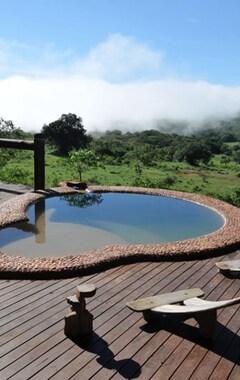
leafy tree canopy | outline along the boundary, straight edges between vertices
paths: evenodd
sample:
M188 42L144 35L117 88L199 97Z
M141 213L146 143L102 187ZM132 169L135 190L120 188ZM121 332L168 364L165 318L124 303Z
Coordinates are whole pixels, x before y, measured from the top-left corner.
M48 125L43 125L42 132L45 136L48 142L56 146L60 153L66 155L73 149L85 148L89 143L91 141L91 137L87 135L82 122L82 118L75 115L75 114L70 113L64 114L56 121L52 122Z
M212 155L211 151L207 145L200 141L194 141L189 143L188 143L183 150L183 157L185 161L191 165L197 165L201 161L205 163L206 164L210 159Z
M27 134L22 130L20 128L16 128L13 123L13 122L9 120L7 121L0 117L0 138L4 138L8 139L9 138L16 139L20 139L24 138L29 134Z

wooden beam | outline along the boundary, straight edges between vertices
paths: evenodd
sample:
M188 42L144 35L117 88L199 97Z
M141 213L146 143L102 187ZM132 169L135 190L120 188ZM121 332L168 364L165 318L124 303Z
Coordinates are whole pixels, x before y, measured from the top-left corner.
M9 148L27 150L34 150L34 142L32 141L19 140L9 139L0 139L0 148Z

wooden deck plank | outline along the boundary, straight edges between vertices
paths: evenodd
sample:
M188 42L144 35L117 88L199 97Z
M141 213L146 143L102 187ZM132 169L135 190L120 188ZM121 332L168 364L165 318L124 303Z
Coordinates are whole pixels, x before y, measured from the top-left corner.
M37 368L37 363L35 363L33 367L36 368ZM142 264L141 263L141 265L142 265ZM120 275L120 277L121 277L121 276Z
M120 370L125 360L129 360L139 347L143 346L145 342L151 338L151 334L147 334L139 339L138 338L140 335L141 330L140 329L141 322L139 321L133 325L125 331L111 344L105 335L104 340L106 343L106 347L98 354L97 361L93 360L86 366L82 368L80 373L76 373L71 379L79 379L80 374L84 378L88 378L92 377L96 373L103 379L111 377L115 371ZM134 344L128 344L129 342Z
M43 304L50 301L55 302L55 297L62 294L62 298L66 299L66 297L72 293L75 294L75 287L79 284L83 282L90 281L95 281L96 275L92 275L81 279L66 279L61 281L57 280L48 281L47 283L43 284L40 292L36 294L34 290L32 295L28 294L28 298L27 303L25 299L23 306L19 301L14 303L15 309L13 308L14 306L6 308L5 314L0 315L1 320L0 321L1 327L5 323L9 323L12 319L17 320L29 312L39 308ZM97 277L97 282L98 286L99 286L119 275L115 267L109 274L109 276L103 273ZM122 270L126 271L126 268L120 268L119 273ZM31 281L30 285L33 283Z
M239 378L239 373L240 359L240 355L238 359L238 360L235 365L235 366L230 374L228 378L228 380L238 380Z
M29 339L29 333L32 338L36 334L38 334L39 329L43 328L44 324L51 320L49 318L49 313L51 313L54 318L58 313L61 319L62 319L65 314L68 310L69 307L66 302L62 303L63 299L65 301L70 292L75 292L75 286L80 283L79 279L74 279L76 280L71 280L69 284L71 288L67 289L65 286L60 288L62 289L59 298L53 296L53 294L49 295L42 300L47 301L51 303L48 307L48 314L46 313L46 301L40 307L39 306L34 309L37 311L37 315L35 319L31 318L32 319L27 321L31 323L27 326L20 336L18 332L18 345L24 344L24 340L23 342L22 339ZM13 344L10 335L10 340L8 334L6 334L8 340L4 346L3 342L0 351L1 355L1 350L5 350L10 349L10 351ZM35 315L31 313L31 316ZM44 318L42 315L40 314L44 314ZM10 348L7 348L9 344ZM16 330L19 331L19 328Z
M205 293L204 298L215 300L232 298L239 295L239 278L234 279L226 277L218 272L214 262L226 259L226 256L218 258L188 262L139 263L121 266L88 276L73 279L32 281L0 280L0 287L3 291L0 315L0 336L1 340L0 355L0 379L4 380L9 378L22 380L28 378L45 380L51 378L55 380L70 379L120 379L124 378L155 379L213 379L224 380L228 378L233 380L239 377L239 319L240 307L236 305L219 311L216 335L212 345L205 345L198 337L198 331L194 320L184 323L165 322L161 326L151 326L144 321L141 313L134 313L125 306L127 301L151 295L191 287L201 287ZM73 295L78 284L93 281L97 286L97 294L87 300L87 308L94 314L94 332L90 338L73 342L64 335L64 317L70 310L66 300L67 296ZM240 258L240 250L229 256ZM19 299L19 303L12 300Z
M28 368L34 360L41 358L43 353L47 354L53 345L54 346L62 342L64 338L63 337L62 332L59 328L56 324L48 333L50 334L45 334L45 341L42 336L42 341L37 341L33 340L26 350L22 351L22 355L12 355L8 363L6 360L1 363L3 369L0 373L2 379L7 379L14 375L14 379L18 378L23 379L27 378L27 373L30 373ZM68 346L69 342L66 342L66 347ZM65 345L62 346L65 347Z
M105 373L104 375L101 376L105 377ZM144 323L144 322L143 321L143 323Z
M131 377L136 377L141 375L141 378L149 379L155 372L161 364L162 360L163 360L162 356L162 352L163 352L160 348L169 337L170 333L165 330L161 330L158 334L154 334L144 345L144 349L140 350L133 356L132 360L139 364L140 368L137 369L132 366L132 362L128 361L122 368L122 372L127 374ZM121 378L121 374L117 371L112 378L116 380L117 379ZM169 355L169 353L164 350L164 355Z
M19 351L19 355L21 355L21 346L20 349L17 351ZM15 354L14 358L16 361L16 351L18 350L15 350ZM10 344L15 345L15 343L13 343L12 339L10 343ZM64 298L65 300L67 296L68 295L70 294L66 294ZM67 302L65 306L64 306L66 310L67 306ZM25 333L24 337L26 338L27 334ZM52 310L49 310L52 308L50 308L49 307L48 312ZM18 339L18 344L20 343ZM4 348L6 351L6 346ZM64 315L62 312L62 316ZM39 328L39 324L37 327ZM28 329L29 331L29 327L28 325ZM125 268L124 268L125 270L127 269ZM34 333L32 332L31 332L32 334ZM21 342L22 344L24 343L22 342ZM61 327L62 329L62 326ZM31 342L32 344L32 341Z
M185 362L181 365L180 369L176 372L176 376L173 376L173 379L177 378L183 373L187 373L191 376L191 370L199 366L200 369L203 365L206 371L210 372L209 363L213 364L212 358L205 358L206 353L199 344L195 344L194 348L190 352ZM223 330L224 332L224 327L229 321L231 317L230 313L222 310L218 312L218 320L219 322L216 329L216 335L214 345L223 348L221 341L223 340L226 344L227 340L222 339ZM235 290L232 294L232 298L236 295ZM193 364L189 370L189 363ZM224 320L224 316L227 316L228 318ZM195 373L193 377L195 380L196 375ZM201 375L202 377L202 370L200 370ZM222 354L219 351L218 354ZM219 324L222 323L222 326Z
M15 320L10 322L10 323L3 326L2 330L2 334L5 333L4 335L1 335L1 343L2 345L6 343L10 340L14 338L14 336L18 336L21 334L23 334L31 328L37 325L46 318L46 303L43 303L31 311L31 319L27 318L28 310L27 314L24 314ZM58 304L62 309L63 294L62 296L62 292L59 296L55 296L51 301L50 295L47 302L51 302L51 306L48 307L48 313L54 313L55 308Z
M15 312L16 310L24 308L29 305L30 301L38 300L38 297L40 297L47 293L49 293L48 289L54 282L50 282L41 283L41 282L37 284L29 284L29 288L25 291L19 296L14 297L14 292L11 293L11 297L9 297L4 301L3 301L1 305L2 305L0 313L0 318Z
M200 346L196 344L194 348L190 347L190 361L194 355L195 361L193 368L197 366L200 363L196 362L201 360L200 350L201 351L203 350L199 349ZM227 312L229 317L229 318L222 321L224 324L228 323L228 322L231 317L231 308L227 308L227 309L219 311L218 314L218 320L221 320L221 316L227 315ZM182 374L180 373L189 373L189 370L187 367L186 369L184 364L182 364L180 368L180 371L176 372L176 378L180 378L178 377ZM233 298L236 294L236 289L230 294L230 298ZM208 358L204 364L205 368L207 367L209 360ZM223 327L222 325L222 329L218 328L218 334L222 333ZM216 290L220 289L220 288L219 284L216 284L216 288L214 290ZM197 347L197 353L195 356L195 349ZM213 295L214 291L211 294L211 298ZM173 379L175 378L173 375ZM194 377L192 378L195 378L195 374ZM187 371L188 369L188 372L185 371Z
M214 348L206 352L198 366L194 363L193 367L197 368L193 372L191 379L201 379L205 375L213 373L216 369L218 365L221 358L222 357L229 362L229 365L233 368L235 364L234 361L234 357L232 354L231 347L232 347L235 335L239 332L239 315L235 311L235 307L232 307L221 312L218 318L219 324L217 325L216 332L216 337L214 343ZM240 338L237 336L238 348ZM222 372L216 371L220 374ZM239 351L239 348L236 349Z
M115 378L115 377L114 376L114 378Z
M115 332L114 337L116 340L116 334ZM118 320L118 324L119 326L119 322ZM109 325L108 328L109 330ZM82 358L81 361L82 363Z
M217 365L209 378L209 380L217 379L216 375L218 377L221 373L221 377L227 379L230 375L234 369L236 363L238 359L240 354L239 349L239 338L235 337L231 343L231 344L228 349L224 354L225 357L222 357L219 361ZM238 369L238 378L239 376L239 367ZM231 360L227 359L231 357ZM239 333L239 328L238 330L238 335ZM238 319L239 321L239 316Z
M190 342L189 346L189 350L186 354L184 359L181 364L172 377L173 380L179 379L182 376L187 379L191 378L192 373L193 373L195 368L199 367L201 376L203 376L202 366L207 373L211 373L211 367L215 368L214 359L207 357L206 352L200 344L201 341L204 346L205 344L204 340L199 340L196 334L196 338L193 341L194 345ZM225 333L224 325L229 323L231 318L231 314L222 310L218 314L218 324L216 330L214 345L219 347L217 355L223 355L227 345L231 344L231 340L228 339L229 332ZM193 379L197 376L194 372ZM234 316L234 308L232 308L232 312ZM186 332L182 337L186 336ZM223 319L225 315L227 318ZM192 338L194 335L192 332ZM235 294L234 292L233 298Z
M102 341L99 337L100 336L96 336L95 343L95 350L97 350L99 346ZM107 328L108 330L111 329L111 322L114 320L112 319L111 318L110 322L107 323ZM116 323L115 321L115 326L117 322L117 326L119 326L119 321L120 323L119 317ZM81 363L83 366L85 362L84 361L82 357L81 358ZM117 337L116 334L116 330L114 333L114 339L118 338ZM91 356L87 359L90 360L92 359L92 355L89 355ZM86 356L90 356L88 355L83 355L85 356L85 361L86 359L87 361ZM129 276L129 277L131 280L132 282L132 276ZM149 273L151 273L151 267L149 270ZM71 357L71 360L73 360L73 357ZM120 331L120 335L122 332L123 331ZM118 313L117 316L119 315ZM139 274L139 271L138 272Z
M24 286L24 281L22 280L0 280L0 285L1 295L4 294L5 294L5 292L9 293L12 286L13 288L17 283L20 286Z

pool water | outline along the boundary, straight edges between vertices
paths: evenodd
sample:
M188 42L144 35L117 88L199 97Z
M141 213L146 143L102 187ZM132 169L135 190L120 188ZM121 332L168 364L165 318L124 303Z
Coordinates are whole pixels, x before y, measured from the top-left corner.
M39 257L62 256L84 252L113 244L153 244L178 241L208 234L217 230L223 226L224 220L222 216L210 208L191 202L162 196L131 193L110 193L103 193L71 194L44 199L31 206L28 211L29 220L25 222L20 222L0 230L0 248L5 252L20 256L33 257Z

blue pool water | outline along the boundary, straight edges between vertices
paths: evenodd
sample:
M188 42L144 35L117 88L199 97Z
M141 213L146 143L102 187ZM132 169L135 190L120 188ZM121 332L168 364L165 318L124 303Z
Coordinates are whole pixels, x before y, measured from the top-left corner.
M204 235L217 230L223 226L224 220L218 213L209 208L187 201L154 195L123 193L111 193L69 194L65 196L48 198L40 201L30 207L28 211L29 221L15 224L0 230L0 246L3 251L22 256L37 257L60 256L79 253L113 244L145 244L177 241Z

